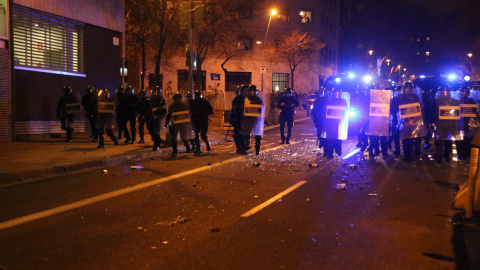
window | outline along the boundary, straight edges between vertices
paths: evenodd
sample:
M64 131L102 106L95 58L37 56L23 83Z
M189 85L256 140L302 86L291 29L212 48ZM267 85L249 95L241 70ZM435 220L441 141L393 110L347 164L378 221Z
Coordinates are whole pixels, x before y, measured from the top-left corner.
M237 49L239 50L243 50L247 51L251 50L252 46L252 40L251 38L247 38L243 37L244 38L239 38L237 42Z
M13 24L14 56L15 68L70 75L84 76L83 47L83 24L72 20L46 13L16 5L14 5L13 12Z
M285 11L278 11L278 14L272 16L272 20L280 22L289 22L289 16L286 14L289 14Z
M301 23L311 23L312 15L310 11L300 11L299 14L299 18Z
M284 90L284 89L288 87L289 75L288 73L273 73L272 76L272 87L275 93L276 92L280 92Z

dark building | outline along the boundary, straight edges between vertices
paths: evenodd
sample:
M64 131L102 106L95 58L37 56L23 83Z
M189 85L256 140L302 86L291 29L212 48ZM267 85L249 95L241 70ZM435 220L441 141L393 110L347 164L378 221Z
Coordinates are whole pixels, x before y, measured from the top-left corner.
M6 90L0 81L0 102L6 103L8 117L0 116L0 134L3 140L27 139L34 135L45 136L62 132L56 118L56 106L64 85L71 86L75 95L80 99L88 85L114 90L122 81L120 70L122 63L121 41L124 30L124 0L89 1L83 0L72 1L62 0L9 0L9 11L10 32L9 39L0 50L0 58L7 54L11 83ZM76 132L85 131L85 121L83 113L77 113L75 128ZM1 60L0 70L6 66ZM3 95L10 95L4 99Z

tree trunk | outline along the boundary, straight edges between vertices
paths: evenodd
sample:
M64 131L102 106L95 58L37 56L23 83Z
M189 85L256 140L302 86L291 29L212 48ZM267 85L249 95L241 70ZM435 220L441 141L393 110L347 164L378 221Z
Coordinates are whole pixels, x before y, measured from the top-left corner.
M141 90L145 89L144 81L145 81L146 63L145 41L145 37L143 36L141 40L142 60L142 64L141 81Z
M291 88L293 91L294 87L294 75L295 69L291 69Z

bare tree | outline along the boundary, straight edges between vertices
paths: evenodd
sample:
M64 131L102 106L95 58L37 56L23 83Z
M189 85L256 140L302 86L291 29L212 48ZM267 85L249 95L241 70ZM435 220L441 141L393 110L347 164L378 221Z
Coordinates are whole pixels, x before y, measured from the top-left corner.
M248 35L245 28L241 22L242 18L242 12L245 6L248 6L249 0L244 1L236 0L211 0L204 3L204 22L203 27L194 31L194 42L197 55L197 69L195 73L195 86L198 91L203 82L202 73L202 65L209 56L215 54L223 54L225 61L221 64L224 71L227 72L224 66L226 62L235 57L239 57L246 53L244 49L238 51L238 37L242 35Z
M286 59L289 64L291 79L291 88L294 89L294 75L297 68L301 63L308 59L314 58L318 53L326 44L323 42L318 42L315 38L311 36L307 33L302 33L298 30L294 30L289 33L280 37L279 42L275 45L270 46L266 49L270 54L277 58Z

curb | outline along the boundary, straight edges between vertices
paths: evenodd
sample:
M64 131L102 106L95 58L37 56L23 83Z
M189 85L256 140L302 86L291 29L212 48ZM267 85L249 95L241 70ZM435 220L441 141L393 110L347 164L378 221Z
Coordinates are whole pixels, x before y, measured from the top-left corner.
M165 148L158 151L154 151L137 154L105 159L101 159L75 164L67 165L59 167L48 168L40 170L30 171L17 174L0 179L0 188L6 187L43 180L55 177L62 176L105 167L112 166L133 161L141 160L165 155L171 152L171 148ZM221 144L227 142L226 140L221 139L209 142L213 145ZM269 130L278 127L279 123L271 126L265 127L264 130ZM310 117L296 119L294 122L301 122L310 119ZM183 151L185 146L179 146L179 150Z
M100 159L81 163L68 165L60 167L56 167L20 173L0 180L0 188L38 181L60 176L63 176L80 172L112 166L134 161L161 156L171 153L172 149L170 148L165 148L158 151L154 151L137 154L105 159ZM213 145L221 144L224 140L217 140L209 142ZM185 151L184 146L178 147L179 151Z

